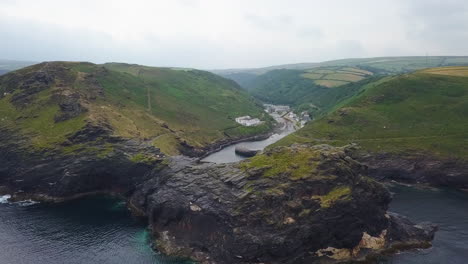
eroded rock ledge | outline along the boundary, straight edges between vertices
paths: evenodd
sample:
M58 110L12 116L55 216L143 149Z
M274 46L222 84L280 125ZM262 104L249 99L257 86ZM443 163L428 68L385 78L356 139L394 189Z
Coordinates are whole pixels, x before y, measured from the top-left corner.
M114 193L127 197L129 207L137 215L146 217L155 239L155 246L164 253L192 258L202 263L333 263L367 259L380 254L401 249L430 246L436 227L429 224L414 224L406 218L387 212L390 195L382 185L366 176L367 170L365 166L346 155L346 148L337 148L326 145L312 146L297 145L290 147L275 148L241 163L224 164L200 163L196 160L182 156L166 158L155 148L144 143L112 137L105 128L88 125L68 140L74 144L81 144L83 149L66 155L62 152L31 153L24 149L21 139L6 131L1 131L3 152L0 153L0 194L13 194L13 199L31 199L57 202L94 193ZM112 150L107 146L112 141Z
M468 161L460 158L437 157L429 153L420 153L416 152L406 153L371 153L360 149L357 144L351 144L346 149L346 153L355 159L368 166L368 175L380 181L385 181L392 180L412 184L420 183L435 186L444 186L453 188L464 189L468 189Z
M382 253L404 248L429 247L437 227L429 224L415 225L405 218L387 212L390 195L382 185L366 177L366 167L346 155L343 149L322 145L312 147L297 145L287 148L276 148L245 162L221 165L211 164L197 164L188 159L174 158L168 167L138 187L128 203L134 211L147 216L159 250L168 254L189 257L204 263L333 263L365 259Z

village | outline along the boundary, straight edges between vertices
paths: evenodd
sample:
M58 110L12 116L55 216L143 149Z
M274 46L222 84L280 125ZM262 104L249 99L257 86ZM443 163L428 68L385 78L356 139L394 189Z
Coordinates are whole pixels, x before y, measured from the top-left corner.
M299 115L293 112L290 107L286 105L282 105L264 104L265 110L268 114L272 116L278 123L282 123L286 120L290 122L294 125L296 129L302 128L307 122L311 121L309 114L305 111L300 113ZM244 126L257 126L263 123L260 119L251 117L247 115L235 118L236 122Z

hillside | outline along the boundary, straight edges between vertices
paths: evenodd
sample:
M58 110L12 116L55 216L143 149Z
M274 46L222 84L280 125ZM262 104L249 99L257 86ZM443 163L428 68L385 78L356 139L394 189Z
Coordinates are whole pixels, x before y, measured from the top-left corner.
M74 151L83 147L75 144L70 145L70 137L76 136L82 130L92 126L107 130L114 137L149 142L167 154L176 154L185 149L202 149L217 142L267 132L270 128L271 123L261 107L233 82L210 73L196 70L180 70L123 64L113 64L97 65L89 63L53 62L37 64L5 75L0 77L0 111L2 115L1 130L14 131L28 138L32 147L40 149L58 149L65 152ZM234 118L242 115L251 115L268 121L259 127L242 127L235 122Z
M314 116L327 111L331 107L338 101L354 94L363 85L371 80L378 78L373 76L372 72L353 67L327 67L323 68L316 68L308 70L288 70L286 69L270 71L257 77L245 86L249 93L260 100L276 104L285 104L293 106L297 111L308 111Z
M356 89L356 85L351 84L373 77L405 73L426 68L459 65L468 65L468 56L415 56L413 57L386 57L351 59L345 59L315 63L305 63L281 65L255 69L244 69L214 70L215 73L235 81L257 98L263 101L279 104L289 104L297 109L309 111L313 116L326 112L323 108L329 108L334 105L324 104L322 98L337 97L343 99L350 95L355 89L346 89L347 85ZM336 88L343 87L335 91L328 90L323 88Z
M355 142L372 151L404 152L413 151L423 152L428 151L436 155L445 156L456 156L468 159L468 67L446 67L419 71L411 74L406 74L393 77L388 77L365 87L362 92L347 100L336 110L330 114L308 125L294 134L284 139L280 144L288 144L294 142L326 142L339 145Z
M444 185L467 188L468 181L468 67L443 67L418 71L414 73L383 78L365 85L353 96L338 103L330 113L310 123L298 131L279 141L274 145L290 145L294 143L329 144L341 146L356 142L359 147L359 159L367 164L375 177L418 182L426 182L437 185Z

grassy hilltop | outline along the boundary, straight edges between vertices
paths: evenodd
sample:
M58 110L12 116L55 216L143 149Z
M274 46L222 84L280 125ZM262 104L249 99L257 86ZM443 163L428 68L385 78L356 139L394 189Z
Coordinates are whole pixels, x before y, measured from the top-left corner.
M380 152L430 153L437 156L446 157L459 157L468 160L468 67L442 67L423 70L412 73L385 77L362 86L356 94L336 105L331 113L307 125L302 129L278 142L277 145L287 145L298 142L325 143L336 145L343 145L353 142L358 143L366 149L371 151Z
M88 63L64 62L52 62L38 64L0 76L0 130L14 131L24 136L35 149L61 149L65 151L74 151L81 147L68 143L69 137L90 125L100 126L111 131L114 136L151 142L168 154L178 154L180 145L184 142L196 148L201 148L220 140L257 134L268 131L271 125L269 117L264 113L262 107L242 90L234 82L207 72L189 69L158 68L114 63L99 65ZM251 115L267 121L264 125L249 128L238 125L233 118L243 115Z

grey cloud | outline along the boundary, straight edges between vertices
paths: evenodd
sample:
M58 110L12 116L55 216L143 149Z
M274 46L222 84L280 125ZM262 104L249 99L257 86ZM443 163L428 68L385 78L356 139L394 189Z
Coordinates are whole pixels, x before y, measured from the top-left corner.
M448 55L462 55L467 52L466 45L468 41L468 4L466 1L452 0L441 1L435 0L429 0L425 1L409 1L402 12L402 16L407 25L406 29L408 38L418 42L423 48L430 49L437 52L443 52Z
M42 0L39 11L30 9L27 1L1 0L0 5L0 58L24 60L85 60L95 62L118 61L161 66L175 66L205 68L255 67L306 61L310 62L351 57L379 56L420 55L427 51L432 55L468 55L468 3L464 0L383 0L378 4L370 0L361 0L354 4L346 0L324 2L319 5L310 1L291 0L287 3L281 0L232 1L206 0L177 0L175 5L171 2L154 2L149 0L115 1L117 8L111 12L103 0L84 0L71 6L56 0ZM83 21L72 20L64 21L63 16L67 12L90 18ZM151 10L164 10L163 14Z
M289 27L293 22L293 18L290 16L284 15L274 16L270 16L268 17L251 14L246 14L244 17L249 23L253 25L262 29L273 30L284 30L284 29Z
M303 26L297 31L297 35L300 37L304 37L308 38L319 39L323 37L324 35L324 34L322 30L316 27L312 26Z

